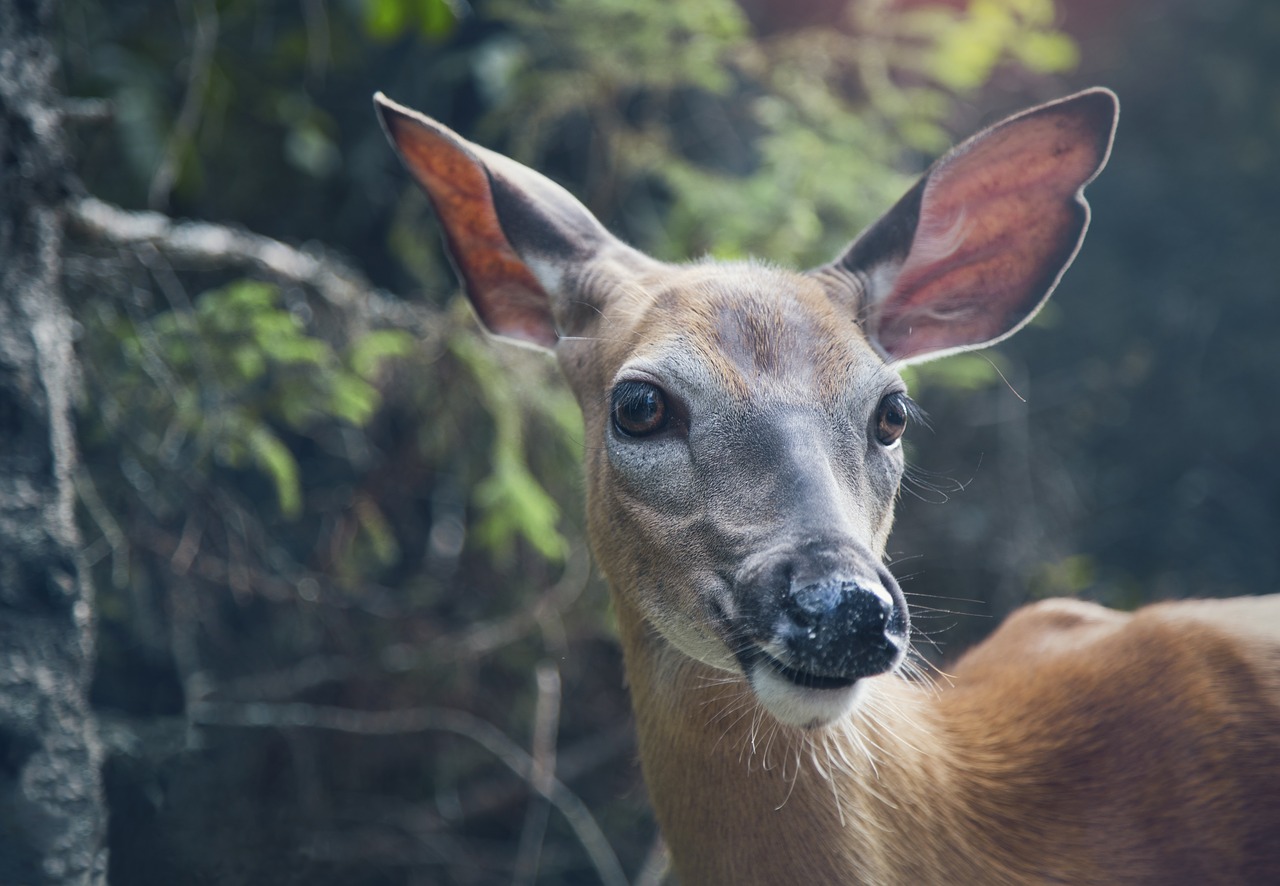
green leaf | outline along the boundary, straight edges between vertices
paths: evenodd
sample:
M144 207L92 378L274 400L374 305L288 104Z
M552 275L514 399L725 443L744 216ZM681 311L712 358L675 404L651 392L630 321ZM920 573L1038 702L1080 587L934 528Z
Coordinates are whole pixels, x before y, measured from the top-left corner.
M407 27L410 14L410 0L364 0L364 25L366 33L376 40L389 41L399 37Z
M327 405L330 413L349 422L358 427L364 426L376 412L381 400L376 389L355 375L339 371L334 371L330 380L330 398Z
M1073 70L1079 64L1079 50L1073 40L1065 34L1037 32L1027 35L1020 43L1014 46L1013 50L1019 60L1031 70L1044 73L1055 73Z
M290 323L257 324L260 330L270 327L275 327L275 334L263 334L258 337L258 342L265 357L273 361L286 364L302 364L314 366L320 366L330 361L333 355L326 342L301 336L294 325Z
M375 561L383 567L394 565L400 558L400 548L391 525L385 515L372 498L362 497L356 502L355 513L360 526L369 542Z
M473 499L485 514L476 531L478 540L505 560L511 556L511 545L516 535L523 536L546 560L561 561L567 553L567 543L557 528L560 512L557 504L519 461L511 458L504 458L489 477L477 486Z
M470 371L480 386L486 409L495 423L490 475L476 487L473 500L483 515L476 531L477 540L501 558L510 558L515 537L523 537L546 559L561 561L567 552L567 542L558 530L560 512L556 503L528 469L524 441L524 422L532 403L542 403L545 398L540 391L538 398L523 398L517 394L522 378L498 364L493 349L472 331L455 336L450 341L451 350ZM552 409L552 421L563 420L567 408L563 404Z
M407 356L412 353L415 344L412 335L401 330L377 330L366 333L348 348L347 362L354 373L367 381L374 382L377 378L383 362L388 359Z
M239 377L245 381L252 381L262 376L267 369L267 362L261 350L256 347L246 344L235 347L230 351L229 356Z
M289 449L263 423L252 423L248 429L248 445L255 463L269 475L275 486L278 504L283 515L294 519L301 511L302 495L297 463Z
M447 0L419 0L419 7L418 14L420 29L423 35L432 41L439 41L450 35L456 27L457 18L451 2Z

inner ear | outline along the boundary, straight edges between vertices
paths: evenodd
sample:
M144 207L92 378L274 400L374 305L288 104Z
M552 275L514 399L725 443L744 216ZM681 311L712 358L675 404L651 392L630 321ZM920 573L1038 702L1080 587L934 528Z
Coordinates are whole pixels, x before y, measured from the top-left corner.
M1082 190L1104 167L1111 147L1118 106L1113 92L1094 89L1012 116L966 141L941 158L889 212L860 236L838 260L814 273L842 277L861 292L860 310L869 339L889 360L915 362L994 343L1018 330L1039 310L1078 251L1088 225L1089 209Z
M600 313L599 293L622 287L605 285L655 263L614 238L579 201L551 180L513 160L472 143L436 121L377 94L375 102L387 134L410 172L427 193L441 222L448 252L481 323L495 334L549 348L554 346L563 334L580 334L580 325ZM583 281L594 284L589 292Z

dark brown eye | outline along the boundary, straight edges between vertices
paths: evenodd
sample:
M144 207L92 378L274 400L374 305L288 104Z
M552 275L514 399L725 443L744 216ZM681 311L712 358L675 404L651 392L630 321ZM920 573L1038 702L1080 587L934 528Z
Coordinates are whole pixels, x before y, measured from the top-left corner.
M905 396L900 393L892 393L884 397L879 404L876 417L875 434L878 441L885 446L889 446L897 442L901 437L906 427L908 412L908 405Z
M665 427L668 421L668 410L664 394L659 388L646 382L634 381L623 381L614 388L612 396L612 416L615 429L624 436L641 437L655 433Z

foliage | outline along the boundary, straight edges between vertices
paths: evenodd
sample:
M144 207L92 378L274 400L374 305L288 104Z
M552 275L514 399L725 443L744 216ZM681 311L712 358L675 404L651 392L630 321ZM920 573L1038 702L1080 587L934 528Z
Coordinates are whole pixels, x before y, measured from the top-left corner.
M408 354L413 342L400 330L379 330L355 339L341 357L327 342L307 334L299 317L281 306L277 287L247 280L203 293L190 310L172 309L142 319L119 312L111 302L97 303L99 329L92 329L92 416L104 423L98 433L134 443L127 455L149 470L192 477L208 474L215 463L237 469L251 464L271 477L280 513L295 518L304 506L297 460L272 425L304 434L326 419L337 419L358 427L367 424L381 403L374 384L386 359ZM114 356L95 349L115 346Z
M515 155L534 162L544 155L557 123L585 116L599 156L613 165L589 187L588 204L611 209L601 190L626 193L635 180L649 181L669 203L659 223L644 231L647 249L674 259L703 252L722 257L761 255L797 263L824 262L904 191L908 180L897 171L904 147L936 153L949 143L945 127L956 97L982 86L999 66L1015 60L1033 71L1064 71L1075 63L1073 43L1054 29L1051 0L978 0L962 10L946 7L903 8L883 0L856 0L845 5L842 22L765 37L754 36L744 10L733 0L667 5L565 0L545 5L506 0L493 7L498 18L515 26L501 49L505 61L485 85L494 103L493 119L514 136Z
M569 544L557 530L560 508L530 471L525 458L524 421L518 377L512 377L497 363L490 348L473 336L460 334L450 341L451 351L471 373L494 424L491 474L476 486L474 500L483 516L475 527L478 540L505 562L510 563L514 538L521 535L544 557L556 561L563 560ZM569 440L580 421L576 406L563 388L553 388L550 399L556 402L554 413L559 419L556 432Z
M953 90L966 91L981 87L995 67L1009 55L1031 70L1047 73L1072 69L1078 62L1077 46L1064 34L1054 30L1056 11L1051 0L976 0L961 13L950 7L924 7L904 16L904 32L919 34L930 48L918 63L938 83Z
M369 0L364 5L363 27L375 39L386 41L402 37L408 31L415 28L419 35L429 41L435 42L450 36L457 24L457 14L455 4L445 0Z

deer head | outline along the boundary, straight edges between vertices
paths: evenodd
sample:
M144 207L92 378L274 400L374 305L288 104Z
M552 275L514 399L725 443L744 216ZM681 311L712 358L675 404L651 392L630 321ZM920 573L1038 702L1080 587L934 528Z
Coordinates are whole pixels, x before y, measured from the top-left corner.
M1094 89L1013 116L971 138L939 159L896 205L829 264L802 274L755 261L663 264L618 241L571 195L545 177L379 95L376 100L389 137L440 215L449 252L480 320L493 334L553 350L581 405L585 421L589 534L625 627L671 668L700 665L746 678L760 703L781 723L809 728L830 723L854 706L865 679L894 670L908 649L909 619L902 592L882 561L904 465L900 440L913 409L898 367L998 342L1027 323L1047 298L1081 245L1090 214L1081 192L1106 163L1118 108L1113 93Z

